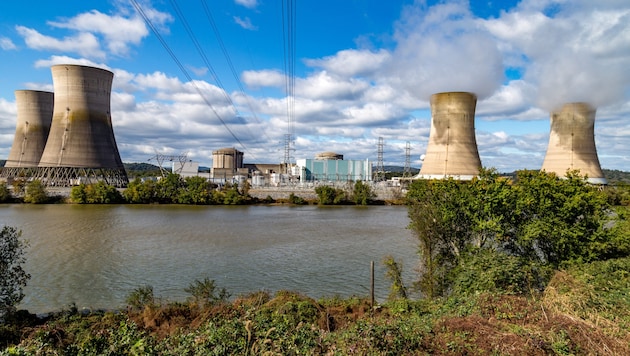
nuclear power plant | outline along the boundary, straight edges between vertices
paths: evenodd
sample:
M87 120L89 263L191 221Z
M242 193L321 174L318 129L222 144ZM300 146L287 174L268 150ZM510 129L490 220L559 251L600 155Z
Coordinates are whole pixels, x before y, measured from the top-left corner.
M481 167L481 163L477 147L474 124L476 103L477 99L475 94L466 92L445 92L432 95L430 99L431 113L431 126L429 140L420 173L414 178L427 179L438 179L451 177L455 179L469 180L478 175Z
M566 176L567 170L579 170L581 175L586 175L590 184L608 184L601 169L594 140L594 128L596 109L584 102L566 103L558 110L552 111L550 116L551 126L549 142L542 169L547 172L552 172L561 177Z
M17 120L14 140L7 160L0 176L4 178L22 175L32 175L38 165L48 137L52 119L53 111L53 102L54 94L51 92L31 90L15 90L15 94L17 110Z
M51 67L54 92L30 90L16 90L17 121L14 140L6 163L0 174L0 178L7 181L18 179L38 179L47 186L69 186L100 181L116 187L127 187L128 179L117 146L112 124L110 101L114 74L107 70L81 65L55 65ZM482 167L475 135L475 114L477 98L473 92L443 92L434 94L430 97L431 125L429 139L419 174L411 179L452 179L469 180L477 176ZM569 103L551 113L551 132L542 170L564 176L568 170L579 170L592 184L607 184L599 163L594 138L595 109L585 102ZM369 161L343 161L343 155L326 152L312 160L300 160L291 174L302 182L322 180L331 181L372 180L372 168ZM212 179L247 178L251 173L268 174L270 178L280 170L280 165L258 164L246 166L243 162L243 153L233 148L223 148L212 152L213 164L209 175ZM186 161L187 173L199 175L198 167Z
M16 127L16 134L8 163L25 162L15 158L20 156L39 157L29 162L30 166L38 168L27 172L23 169L3 171L4 177L8 179L24 176L40 180L47 186L64 186L101 181L117 187L125 187L129 182L118 151L111 121L110 102L113 73L103 69L78 65L56 65L51 67L53 81L54 95L31 95L32 100L41 100L38 105L30 103L31 107L42 107L37 112L33 109L18 109L18 123ZM49 103L53 97L52 114L48 122L49 130L42 124L41 131L46 131L45 145L37 153L35 145L28 144L28 150L24 153L22 147L27 146L24 142L30 139L23 134L25 126L30 128L32 117L50 115ZM21 95L22 91L16 91L16 96ZM21 105L18 97L18 108Z

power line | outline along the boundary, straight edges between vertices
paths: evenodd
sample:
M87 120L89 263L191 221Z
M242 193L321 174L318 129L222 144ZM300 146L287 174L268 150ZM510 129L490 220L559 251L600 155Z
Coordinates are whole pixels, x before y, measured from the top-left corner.
M244 151L247 151L245 146L229 127L223 118L219 114L203 93L197 84L193 80L193 79L163 38L159 33L149 18L136 0L131 0L132 3L136 10L142 17L168 53L184 75L193 86L209 108L210 108L217 118L235 140L242 147Z
M218 27L217 27L211 12L207 5L206 0L199 0L202 4L207 18L214 32L220 47L226 60L237 85L242 93L245 93L245 91L234 66L228 51L220 34ZM253 116L257 123L261 123L257 115L256 111L251 103L249 96L245 95L248 107ZM267 139L267 141L271 141L264 131L263 130L263 134Z

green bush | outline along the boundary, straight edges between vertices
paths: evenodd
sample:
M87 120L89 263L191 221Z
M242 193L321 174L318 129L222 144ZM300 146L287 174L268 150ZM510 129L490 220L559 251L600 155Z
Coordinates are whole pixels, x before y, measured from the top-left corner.
M23 290L31 276L26 273L22 266L26 261L24 256L26 245L25 241L20 240L21 232L14 227L4 226L0 232L0 322L2 322L7 315L13 313L17 304L22 300L24 296Z
M153 290L153 286L148 285L134 289L126 298L126 303L131 307L137 309L142 309L146 307L155 305L155 299Z
M361 181L356 181L353 189L352 200L358 205L368 205L376 196L376 195L368 184Z
M195 282L190 285L184 291L191 294L195 302L202 306L207 305L211 305L219 303L225 302L229 299L230 295L225 288L217 289L215 281L210 279L206 277L203 281L195 280Z
M24 200L25 203L37 204L41 204L45 203L49 201L49 197L45 187L40 180L34 180L27 183L25 187L25 191Z
M318 197L318 203L321 205L335 205L343 203L346 199L346 194L343 190L328 186L322 185L324 186L319 186L315 188L315 192Z

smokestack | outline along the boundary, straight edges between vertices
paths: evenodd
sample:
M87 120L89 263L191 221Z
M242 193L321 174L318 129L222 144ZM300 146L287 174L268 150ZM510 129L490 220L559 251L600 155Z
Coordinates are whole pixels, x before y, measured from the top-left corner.
M28 168L37 167L39 162L47 140L51 124L53 112L53 100L54 96L52 92L29 90L16 90L14 93L16 98L17 114L17 121L14 139L5 167Z
M466 92L446 92L431 95L430 101L432 117L429 141L421 169L417 178L431 179L452 177L456 179L469 180L478 175L481 167L476 141L474 127L474 117L477 99L475 94Z
M104 180L109 184L117 186L127 186L128 180L117 147L111 121L110 108L110 99L113 73L103 69L77 65L56 65L51 67L54 91L54 108L50 133L39 164L39 175L46 184L61 185L77 184L71 180L85 180L87 184L92 180Z
M598 158L594 138L594 126L596 109L584 102L577 102L564 104L559 110L552 111L550 116L551 126L549 142L545 158L541 170L552 172L561 177L565 177L568 170L579 170L581 175L586 175L590 184L608 184L602 172Z

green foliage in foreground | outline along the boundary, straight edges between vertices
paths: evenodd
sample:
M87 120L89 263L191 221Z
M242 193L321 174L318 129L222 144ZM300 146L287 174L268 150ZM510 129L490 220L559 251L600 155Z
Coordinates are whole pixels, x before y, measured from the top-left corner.
M623 230L625 216L614 213L606 194L591 186L575 172L569 172L567 179L561 179L552 174L535 171L519 171L514 182L499 176L495 171L483 170L479 177L469 182L450 180L417 180L411 184L408 195L410 227L418 238L422 273L417 285L428 298L447 295L453 292L472 294L483 291L498 292L529 293L531 289L542 290L554 271L569 265L630 255L630 234Z
M625 355L630 351L630 257L577 265L555 273L545 291L529 297L498 293L489 293L414 301L406 299L397 299L372 308L368 300L361 298L329 298L317 300L293 292L279 291L273 296L266 292L258 292L198 308L198 303L150 303L139 309L132 308L121 312L98 312L82 314L73 309L56 314L46 321L35 322L23 327L17 326L5 340L14 340L0 347L0 355L129 355L352 355L401 355L446 354L500 355L523 354L602 354ZM214 283L199 282L192 285L208 291L214 288Z
M24 297L23 289L31 275L27 274L22 266L26 261L24 255L25 253L26 243L20 239L22 233L13 227L4 226L0 232L0 323L2 323L7 315L15 312L15 307Z

